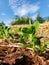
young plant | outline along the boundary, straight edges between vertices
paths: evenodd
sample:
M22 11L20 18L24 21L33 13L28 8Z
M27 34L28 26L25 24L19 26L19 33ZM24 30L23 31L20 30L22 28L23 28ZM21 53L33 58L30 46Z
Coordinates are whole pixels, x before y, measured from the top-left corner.
M34 22L33 26L31 23L28 27L20 28L21 37L20 35L19 41L26 47L31 48L31 49L40 53L41 53L41 54L46 52L46 48L49 44L49 42L45 43L42 45L41 44L40 39L44 37L43 36L37 37L36 34L37 30L38 32L39 26L39 22L38 21ZM28 39L29 43L26 42L26 39Z
M20 29L21 37L19 39L20 42L25 46L33 49L33 47L34 49L36 45L40 45L40 39L43 37L36 37L36 32L39 28L39 22L38 21L34 21L36 22L32 25L31 23L28 27L22 28ZM28 39L29 41L29 43L28 43L24 40Z
M0 26L0 39L8 39L10 35L13 35L13 33L11 29L9 28L11 27L4 26Z
M36 47L37 50L40 55L45 54L47 50L47 46L49 45L49 42L47 42L43 44Z

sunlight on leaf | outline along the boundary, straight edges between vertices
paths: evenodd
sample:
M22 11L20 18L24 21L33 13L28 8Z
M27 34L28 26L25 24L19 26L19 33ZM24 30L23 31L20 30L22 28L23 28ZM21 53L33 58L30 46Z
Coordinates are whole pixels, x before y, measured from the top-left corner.
M36 32L38 30L40 25L38 21L35 21L33 25L35 26Z

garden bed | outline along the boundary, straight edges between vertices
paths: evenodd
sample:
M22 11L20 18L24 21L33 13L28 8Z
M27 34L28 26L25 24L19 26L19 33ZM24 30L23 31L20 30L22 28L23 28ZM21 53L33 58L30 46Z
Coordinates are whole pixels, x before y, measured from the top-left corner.
M48 33L49 30L48 25L43 24L39 26L42 26L38 29L38 27L36 26L40 23L36 22L34 26L31 25L28 27L25 26L25 29L23 26L21 29L21 25L18 33L18 30L13 31L15 30L11 31L10 27L9 29L8 27L7 29L3 27L4 28L0 30L4 32L3 34L2 32L0 33L4 35L2 36L0 36L2 39L0 39L0 65L49 65L49 31ZM37 32L36 34L36 29L37 29L39 30ZM5 33L6 30L7 33ZM43 38L42 36L43 34ZM46 26L43 26L44 25Z

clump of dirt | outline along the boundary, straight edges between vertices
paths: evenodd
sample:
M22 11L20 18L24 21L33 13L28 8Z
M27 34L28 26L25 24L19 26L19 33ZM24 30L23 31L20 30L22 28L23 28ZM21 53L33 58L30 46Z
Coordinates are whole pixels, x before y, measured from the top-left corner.
M33 62L32 61L30 50L23 48L25 49L13 47L0 47L0 51L1 49L0 54L0 64L3 65L1 64L5 65L3 64L9 65L7 64L12 65L32 65ZM29 56L30 56L30 57L29 58Z
M42 56L37 55L39 54L33 53L33 51L31 51L31 50L26 48L12 47L6 47L8 46L2 47L0 45L0 65L49 65L49 58L47 59Z

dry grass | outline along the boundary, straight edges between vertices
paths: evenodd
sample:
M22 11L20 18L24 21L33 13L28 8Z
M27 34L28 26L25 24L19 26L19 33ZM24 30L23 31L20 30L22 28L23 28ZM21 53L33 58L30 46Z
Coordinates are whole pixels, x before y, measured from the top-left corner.
M36 34L38 35L36 36L43 36L44 38L43 37L41 42L44 43L49 41L49 22L44 22L46 23L40 24L40 27Z

